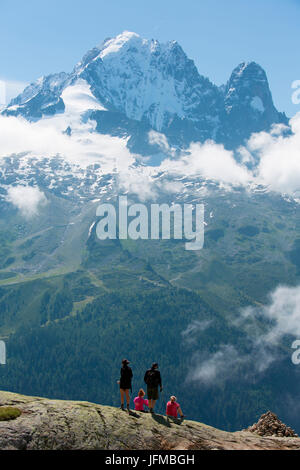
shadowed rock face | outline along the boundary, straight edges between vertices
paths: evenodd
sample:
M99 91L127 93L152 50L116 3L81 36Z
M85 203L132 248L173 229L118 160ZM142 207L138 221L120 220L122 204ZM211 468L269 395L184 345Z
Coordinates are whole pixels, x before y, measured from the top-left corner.
M22 410L22 415L14 421L0 422L0 450L79 450L83 449L92 450L191 450L247 450L281 450L300 450L300 438L261 437L245 431L229 433L193 421L168 420L165 416L145 414L132 411L128 413L112 407L102 406L86 402L77 402L53 400L23 396L7 392L0 392L0 406L16 406Z

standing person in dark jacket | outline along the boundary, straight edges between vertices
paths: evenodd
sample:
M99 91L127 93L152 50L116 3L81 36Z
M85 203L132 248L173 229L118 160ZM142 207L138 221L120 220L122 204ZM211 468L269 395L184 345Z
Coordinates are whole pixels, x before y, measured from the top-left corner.
M132 370L128 365L130 363L127 359L123 359L122 362L122 366L120 372L120 378L119 385L120 383L121 405L121 409L124 410L124 394L126 395L127 409L129 412L130 404L130 398L129 391L133 389L131 383L133 375Z
M147 392L149 403L149 407L150 413L153 413L154 411L155 404L159 397L158 387L160 387L160 391L161 393L163 389L162 387L162 383L160 371L158 369L158 365L157 363L153 363L151 369L148 369L145 374L144 379L144 380L147 385Z

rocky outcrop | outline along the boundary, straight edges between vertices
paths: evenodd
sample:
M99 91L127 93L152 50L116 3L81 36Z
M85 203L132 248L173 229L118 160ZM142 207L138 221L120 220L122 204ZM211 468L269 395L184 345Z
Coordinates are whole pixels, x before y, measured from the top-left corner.
M257 423L254 424L247 429L248 431L256 433L261 436L267 436L290 437L298 437L294 430L287 426L279 420L278 416L270 411L262 415Z
M84 449L91 450L95 449L118 450L223 450L265 450L286 449L300 450L300 438L261 437L251 432L244 431L232 433L222 431L200 423L191 421L169 420L165 416L145 414L132 411L128 413L112 407L98 405L86 402L77 402L45 399L23 396L7 392L0 392L0 406L11 406L19 408L22 412L21 416L12 421L0 421L0 450L79 450Z

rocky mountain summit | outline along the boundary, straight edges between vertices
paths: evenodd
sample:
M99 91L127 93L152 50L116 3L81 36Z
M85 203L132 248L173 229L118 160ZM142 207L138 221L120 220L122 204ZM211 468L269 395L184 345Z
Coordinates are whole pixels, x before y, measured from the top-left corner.
M113 135L126 136L131 138L129 145L135 151L142 153L149 153L148 142L148 134L151 129L165 134L172 145L184 146L194 141L202 141L212 139L233 148L239 145L254 132L269 130L272 124L288 122L284 113L278 112L274 106L266 74L262 67L254 62L244 62L237 66L225 86L218 87L198 71L194 61L190 59L176 41L169 41L165 45L154 39L147 40L134 33L126 31L116 37L105 40L101 45L90 50L74 68L71 73L58 73L41 78L29 86L17 97L11 101L4 114L9 115L21 115L31 121L62 114L74 116L75 111L79 111L83 124L90 117L97 123L97 132ZM72 119L69 120L68 132L72 132Z
M133 411L127 413L116 408L84 402L63 401L29 397L7 392L0 392L0 407L15 407L21 411L21 415L13 420L0 422L0 450L78 450L82 449L93 450L213 450L281 450L300 450L300 439L292 437L262 437L251 432L245 431L231 433L219 430L201 423L184 420L168 420L165 416L145 414Z

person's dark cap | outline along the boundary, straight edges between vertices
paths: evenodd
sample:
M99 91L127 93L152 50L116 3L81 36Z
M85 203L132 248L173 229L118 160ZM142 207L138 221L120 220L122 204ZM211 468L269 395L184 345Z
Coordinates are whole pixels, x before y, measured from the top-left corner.
M127 364L126 365L130 364L130 361L126 360L128 359L124 359L123 358L122 363L123 365Z

